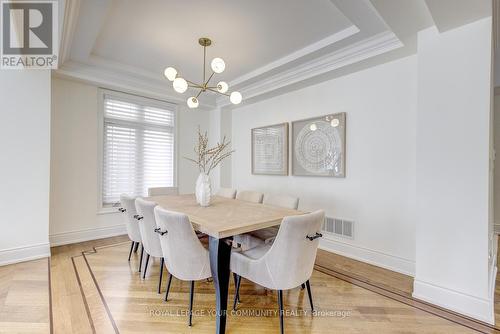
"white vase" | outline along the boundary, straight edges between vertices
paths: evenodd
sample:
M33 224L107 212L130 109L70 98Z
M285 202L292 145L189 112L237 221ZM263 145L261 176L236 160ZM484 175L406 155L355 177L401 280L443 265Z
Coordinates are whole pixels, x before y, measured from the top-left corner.
M204 207L206 207L210 205L211 195L211 181L209 175L206 174L202 172L199 175L196 182L196 190L195 192L197 203Z

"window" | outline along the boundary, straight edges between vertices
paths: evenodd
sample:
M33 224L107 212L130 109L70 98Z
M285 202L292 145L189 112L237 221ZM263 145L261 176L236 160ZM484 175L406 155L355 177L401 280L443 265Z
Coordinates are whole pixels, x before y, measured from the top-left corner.
M104 93L103 98L104 113L103 128L103 158L102 181L102 207L109 207L119 201L120 194L124 193L142 196L147 195L147 189L151 187L175 186L175 105L153 100L120 94L110 94Z

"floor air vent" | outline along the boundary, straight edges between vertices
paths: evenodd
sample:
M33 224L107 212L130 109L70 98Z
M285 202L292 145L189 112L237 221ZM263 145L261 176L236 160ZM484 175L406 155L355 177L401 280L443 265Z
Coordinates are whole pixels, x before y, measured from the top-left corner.
M329 217L325 217L325 221L323 227L323 231L325 231L333 234L336 236L353 239L353 232L354 222L352 221Z

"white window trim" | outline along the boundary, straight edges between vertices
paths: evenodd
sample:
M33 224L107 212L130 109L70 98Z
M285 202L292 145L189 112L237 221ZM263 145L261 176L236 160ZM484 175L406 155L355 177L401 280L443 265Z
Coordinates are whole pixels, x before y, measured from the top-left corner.
M103 179L102 181L103 172L104 150L103 152L104 140L104 99L106 95L114 97L120 100L135 102L139 104L146 104L162 108L175 106L174 117L175 117L174 124L174 186L178 188L178 174L179 128L178 105L174 103L153 98L111 90L103 88L98 88L98 111L97 116L98 132L97 165L98 177L97 184L98 188L97 205L97 214L99 215L119 213L116 207L103 207L102 203L103 193Z

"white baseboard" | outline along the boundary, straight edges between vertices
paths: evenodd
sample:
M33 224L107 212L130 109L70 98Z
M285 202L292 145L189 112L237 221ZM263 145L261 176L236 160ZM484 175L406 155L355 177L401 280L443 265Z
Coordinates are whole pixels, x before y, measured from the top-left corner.
M490 324L494 324L493 301L469 295L453 290L415 279L414 286L413 297L421 300L459 313L470 317Z
M495 325L495 298L496 280L498 268L497 267L498 242L498 235L494 234L493 237L493 248L492 246L493 255L490 261L489 268L489 273L490 275L489 280L489 284L490 312L489 318L493 319L492 320L491 324Z
M92 240L121 235L126 234L126 228L124 224L120 224L120 225L98 228L89 229L74 231L52 234L49 237L51 247Z
M492 320L487 322L495 326L495 292L496 278L498 269L496 265L496 256L495 259L494 265L491 271L489 293L490 300L489 301L490 305L489 306L489 313L488 318Z
M349 244L332 238L333 237L324 236L320 241L319 248L328 251L357 260L400 273L411 276L415 276L415 262L407 259L370 249Z
M11 264L38 259L46 257L50 257L50 247L49 243L43 243L39 244L32 245L0 250L0 266Z

